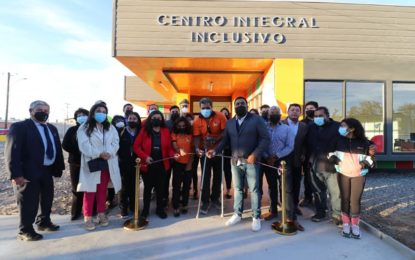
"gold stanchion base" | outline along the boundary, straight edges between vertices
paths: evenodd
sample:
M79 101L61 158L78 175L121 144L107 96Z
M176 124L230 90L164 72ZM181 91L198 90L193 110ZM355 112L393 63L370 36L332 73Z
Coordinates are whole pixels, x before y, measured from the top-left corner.
M295 235L297 232L297 230L295 226L294 226L292 222L287 222L284 224L281 222L274 222L271 226L272 229L277 233L283 235Z
M123 226L125 230L134 231L136 231L144 229L145 226L148 225L149 222L145 219L140 217L141 218L135 219L134 218L126 221Z

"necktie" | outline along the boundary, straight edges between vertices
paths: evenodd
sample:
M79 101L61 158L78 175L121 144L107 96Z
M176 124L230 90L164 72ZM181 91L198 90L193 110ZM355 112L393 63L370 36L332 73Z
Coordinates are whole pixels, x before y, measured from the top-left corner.
M40 124L43 128L47 143L46 154L48 159L52 159L53 157L53 146L52 141L50 137L48 129L46 124Z

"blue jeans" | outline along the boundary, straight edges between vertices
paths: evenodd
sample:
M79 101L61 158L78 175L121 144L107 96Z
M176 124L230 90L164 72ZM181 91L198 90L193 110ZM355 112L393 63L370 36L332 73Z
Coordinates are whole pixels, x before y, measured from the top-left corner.
M259 170L257 164L243 164L239 166L232 165L232 177L234 181L234 213L242 217L244 202L243 191L246 177L248 185L251 195L251 199L252 217L258 219L260 218L261 212L260 199L261 197L259 187Z

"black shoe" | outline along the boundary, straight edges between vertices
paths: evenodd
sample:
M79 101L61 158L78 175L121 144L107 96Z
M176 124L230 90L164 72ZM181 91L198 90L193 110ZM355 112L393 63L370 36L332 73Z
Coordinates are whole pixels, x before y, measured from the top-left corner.
M160 211L156 213L157 216L162 219L166 219L167 217L167 213L164 211Z
M212 204L216 209L220 210L222 205L221 204L218 200L214 201L213 200Z
M188 209L187 206L183 206L181 210L182 215L183 214L187 214L188 213Z
M38 225L37 227L38 231L49 231L53 232L54 231L58 231L60 227L59 225L56 225L52 223L50 223L46 225Z
M294 211L295 214L301 216L303 215L302 211L297 207Z
M77 220L81 217L80 213L79 215L75 215L71 216L71 221L73 221Z
M208 213L208 212L210 205L209 203L203 203L200 209L200 213L204 215L207 215Z
M315 215L311 217L311 221L316 222L320 222L326 218L326 215L323 213L319 213L315 214Z
M42 235L37 233L34 231L30 232L28 232L26 233L22 232L18 233L17 238L17 239L25 241L37 241L43 239L43 237Z
M174 216L175 217L179 217L180 216L180 212L179 209L174 209L173 217Z

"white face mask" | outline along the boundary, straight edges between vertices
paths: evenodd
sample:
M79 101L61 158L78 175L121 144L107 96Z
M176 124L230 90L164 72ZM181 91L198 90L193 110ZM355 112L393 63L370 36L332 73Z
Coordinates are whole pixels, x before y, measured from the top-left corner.
M117 122L116 125L117 128L123 128L125 126L124 122L120 121L121 122Z
M187 107L183 107L181 110L182 113L187 113L188 112L188 108Z

